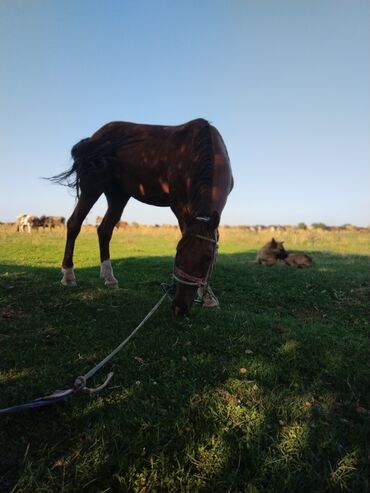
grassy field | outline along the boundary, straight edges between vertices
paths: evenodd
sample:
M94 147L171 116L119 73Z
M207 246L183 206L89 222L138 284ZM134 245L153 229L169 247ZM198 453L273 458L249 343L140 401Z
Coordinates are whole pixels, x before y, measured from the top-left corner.
M309 492L346 491L360 493L370 491L370 344L369 233L358 232L292 231L276 237L285 240L287 249L311 254L317 264L313 269L301 270L280 266L268 268L252 263L257 250L271 237L271 233L253 233L240 229L221 229L220 255L211 285L222 303L219 311L194 307L190 318L173 322L167 300L115 360L94 377L92 385L99 385L111 369L115 375L108 389L95 397L77 396L52 406L0 417L0 492L247 492ZM3 226L0 235L0 408L27 401L69 386L121 342L134 328L162 295L160 283L169 279L178 232L173 229L132 227L114 234L111 250L115 273L120 282L119 290L107 290L99 277L97 234L88 228L77 240L75 262L78 287L69 290L59 285L64 232L18 234Z

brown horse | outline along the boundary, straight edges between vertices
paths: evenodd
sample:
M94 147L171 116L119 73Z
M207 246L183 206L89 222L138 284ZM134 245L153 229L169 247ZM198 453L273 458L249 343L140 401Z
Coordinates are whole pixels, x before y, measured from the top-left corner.
M76 283L73 267L73 254L75 242L84 219L103 192L108 202L108 209L98 229L101 264L101 275L108 287L117 287L118 283L113 273L110 261L109 245L114 227L120 219L125 206L131 197L147 204L170 207L176 216L182 233L177 249L174 268L174 278L176 282L176 292L172 303L175 316L185 314L190 308L198 288L206 292L216 253L220 218L233 182L229 158L222 138L217 129L201 118L179 126L167 126L114 122L105 125L90 137L79 142L72 149L73 166L68 170L52 178L53 182L64 183L77 190L78 201L73 213L67 222L67 237L62 268L63 275L62 284L73 287Z

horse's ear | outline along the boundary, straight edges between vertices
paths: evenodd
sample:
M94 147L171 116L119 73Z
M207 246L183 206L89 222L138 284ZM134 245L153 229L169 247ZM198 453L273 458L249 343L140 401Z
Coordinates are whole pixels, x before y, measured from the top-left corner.
M216 211L214 211L211 216L211 217L210 221L213 229L217 229L219 225L220 221L220 214Z
M271 244L272 246L276 246L277 244L276 240L273 238L272 237Z

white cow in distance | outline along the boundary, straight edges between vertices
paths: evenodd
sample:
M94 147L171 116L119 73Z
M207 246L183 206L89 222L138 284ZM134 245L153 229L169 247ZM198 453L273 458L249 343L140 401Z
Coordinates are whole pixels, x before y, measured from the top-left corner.
M36 228L40 225L40 221L38 217L29 214L21 213L23 214L19 214L16 218L16 230L19 232L24 232L26 228L28 232L31 233L31 230Z

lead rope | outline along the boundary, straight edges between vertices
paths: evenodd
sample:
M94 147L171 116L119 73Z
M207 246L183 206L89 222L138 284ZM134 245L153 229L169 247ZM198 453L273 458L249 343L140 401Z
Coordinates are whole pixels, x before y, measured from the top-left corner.
M84 375L77 377L72 388L63 390L57 390L50 395L35 399L31 402L0 409L0 415L14 413L18 411L41 407L44 406L49 405L64 399L69 396L84 393L90 395L96 394L102 390L107 386L113 375L111 371L107 376L106 380L99 386L95 388L90 388L86 386L87 380L91 377L120 351L160 306L168 294L167 291L153 307L139 324L124 341L123 341L107 356Z
M169 294L171 287L169 287L164 294L127 338L123 341L107 356L84 375L76 378L74 383L73 388L62 390L57 390L50 395L35 399L31 402L0 409L0 415L13 413L24 410L46 406L64 399L69 396L84 393L90 396L99 392L107 386L113 376L113 372L109 373L105 381L99 386L95 388L90 388L86 386L87 380L91 377L120 351L144 324L160 306L164 300ZM214 258L208 270L203 288L208 286L208 281L214 267L218 247L217 240L217 233L215 233L215 240L201 235L196 235L198 238L210 241L215 244L215 253ZM183 281L173 276L175 279L184 284L195 285ZM209 218L196 218L200 220L209 220Z

